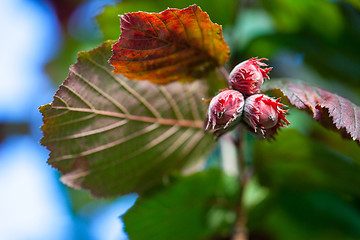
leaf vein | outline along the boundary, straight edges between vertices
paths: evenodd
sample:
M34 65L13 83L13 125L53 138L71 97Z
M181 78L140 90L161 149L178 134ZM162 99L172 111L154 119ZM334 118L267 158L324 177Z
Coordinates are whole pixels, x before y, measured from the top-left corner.
M107 164L104 165L93 170L93 172L98 172L103 171L118 164L119 163L126 161L139 155L140 154L144 154L149 150L172 136L178 131L179 131L179 127L175 126L173 126L165 132L164 132L159 136L140 149L133 153L121 158L116 161L112 161ZM162 159L161 158L157 158L157 159L151 162L146 164L141 168L138 169L135 173L124 175L122 179L108 184L107 187L111 187L115 185L119 186L120 184L125 182L130 179L142 174L152 168L153 165L159 161L155 161L159 159L161 163Z
M142 129L127 136L108 143L79 153L75 154L64 155L53 159L54 162L77 158L87 156L103 151L121 144L122 143L130 140L152 131L159 127L160 125L156 123L154 123Z
M184 119L184 117L176 103L172 96L170 95L165 87L161 86L159 86L159 89L160 91L163 95L169 104L171 109L172 109L177 119Z
M174 152L183 144L187 141L189 137L191 137L193 130L191 129L187 129L172 145L172 146L165 151L162 155L162 158L166 158L172 154Z
M145 116L129 115L121 113L93 109L83 108L68 108L59 106L55 106L52 108L57 109L66 109L70 111L89 113L94 113L98 115L101 115L110 117L114 117L123 119L127 119L135 121L145 122L152 123L157 123L163 125L175 125L185 127L197 128L202 129L203 125L202 121L198 121L182 119L174 119L158 118L154 118Z
M134 60L128 59L120 59L115 61L122 62L148 62L161 59L163 58L163 59L167 60L168 58L169 57L176 54L180 54L180 52L183 56L185 54L181 52L187 51L189 55L194 55L194 53L190 54L192 51L193 53L193 49L178 48L180 49L178 50L166 55L155 58L147 59L138 59ZM137 50L140 51L145 51L143 50Z
M168 44L158 47L147 49L140 49L128 48L123 46L119 46L122 47L120 48L126 50L142 52L149 51L159 51L160 49L168 47L173 45L175 44L172 44L168 43ZM139 39L134 39L126 38L124 39L132 41L136 40L134 41L139 41ZM119 61L118 59L115 61ZM145 38L144 40L146 40ZM182 49L181 47L180 49ZM185 49L184 47L183 49Z
M96 91L104 98L110 102L117 108L121 111L125 113L125 114L129 114L128 110L121 104L120 103L105 92L99 88L94 84L89 81L84 77L72 69L70 71L75 74L78 78L82 80L92 88Z
M203 139L204 135L202 131L198 131L190 140L184 148L183 153L182 151L181 156L183 156L183 158L186 158L197 146L202 139Z
M45 142L48 142L61 141L66 140L73 139L90 136L91 135L95 135L101 133L105 133L103 132L109 131L122 126L129 122L126 119L121 121L120 121L104 127L77 133L72 135L56 138L51 139Z
M156 17L164 24L165 28L167 31L169 35L169 37L172 37L172 34L170 30L168 29L167 25L163 20L163 19L156 14L154 16Z
M186 99L188 100L191 110L193 117L194 120L200 120L200 118L198 110L195 104L195 99L194 99L190 89L186 89L186 95L187 95Z
M203 55L196 55L189 58L183 58L176 62L178 63L175 64L162 66L148 70L141 71L137 71L137 75L139 73L144 73L151 72L162 69L170 68L176 66L183 66L181 65L187 66L191 64L192 62L193 66L201 63L205 59ZM122 71L122 73L135 73L132 71ZM171 74L167 73L167 76L171 76Z
M357 113L358 113L357 110L358 110L356 105L352 103L351 104L354 114L354 125L355 129L354 130L354 134L351 134L353 138L353 140L357 139L358 140L360 140L360 139L358 139L359 137L359 133L358 124L357 120L358 122L357 116L358 118Z
M91 109L95 109L94 106L80 95L68 86L67 85L63 85L61 86L65 88L72 93L86 105Z
M71 124L76 123L83 121L88 120L95 117L97 115L95 114L89 114L83 117L79 118L78 118L68 121L62 121L56 124L55 125L53 122L52 127L57 127ZM70 112L68 111L70 110L66 111L66 112Z
M204 47L205 45L204 38L204 34L201 27L199 23L199 21L197 17L197 15L194 9L195 8L191 8L195 17L197 24L201 34L202 39L202 43Z
M99 68L101 69L114 79L115 81L127 91L131 94L143 104L156 118L161 118L161 116L159 112L154 108L151 105L146 99L140 96L137 92L124 82L122 81L118 78L114 77L114 75L110 73L108 69L107 69L103 66L99 64L95 61L93 59L89 58L89 61Z
M159 37L152 35L148 33L142 29L141 29L137 27L131 23L126 19L124 17L120 19L123 21L125 21L130 25L134 27L132 28L124 27L122 23L121 25L121 29L122 31L126 30L132 32L133 29L134 31L134 29L139 31L143 33L144 35L154 39L156 39L166 43L170 43L167 40L159 38Z
M148 19L147 14L144 14L144 15L146 19L149 23L153 30L156 34L159 39L159 34L158 33L155 29L151 21Z
M189 35L187 31L187 27L186 29L185 25L178 15L175 13L173 9L170 9L170 13L171 11L178 19L182 25L186 36L186 41L190 43L190 39Z
M54 98L56 98L63 103L65 103L63 104L67 107L69 107L69 106L65 101L65 100L60 97L61 96L55 95Z
M339 106L339 108L338 106L340 114L338 114L339 119L340 123L336 123L336 124L339 130L343 125L343 110L342 106L341 101L338 95L334 94L334 95L336 98L338 102ZM334 106L334 112L336 108Z

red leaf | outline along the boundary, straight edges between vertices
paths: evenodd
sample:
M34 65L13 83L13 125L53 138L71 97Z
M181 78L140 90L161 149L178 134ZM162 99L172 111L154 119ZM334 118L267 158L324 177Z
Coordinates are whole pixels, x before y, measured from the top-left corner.
M284 80L280 80L276 81L268 81L261 90L264 91L278 89L286 96L292 105L300 109L310 110L313 114L314 119L318 121L327 127L332 127L337 129L346 137L353 139L359 143L360 141L360 107L356 105L349 100L338 95L317 87L310 86L300 81L294 82L287 82Z
M124 14L121 18L121 34L119 40L113 47L113 55L109 62L115 67L114 72L122 74L131 79L144 80L148 80L155 83L164 84L173 81L190 81L204 76L211 70L218 66L224 65L228 58L229 54L229 49L222 35L222 29L220 25L212 23L207 13L203 12L198 6L193 5L181 10L177 9L168 9L160 13L152 13L140 12Z

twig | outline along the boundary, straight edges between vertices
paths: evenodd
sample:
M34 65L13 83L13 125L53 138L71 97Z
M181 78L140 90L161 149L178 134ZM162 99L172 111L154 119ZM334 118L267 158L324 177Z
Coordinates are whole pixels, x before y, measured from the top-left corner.
M239 128L238 134L238 138L236 143L238 152L238 162L239 174L238 179L241 186L240 188L239 199L240 200L239 205L237 211L237 215L238 217L234 227L234 231L233 233L232 240L247 240L248 238L248 231L246 225L247 220L245 211L244 210L242 202L243 198L244 189L249 179L248 178L247 169L244 151L245 153L245 145L244 132L242 128Z

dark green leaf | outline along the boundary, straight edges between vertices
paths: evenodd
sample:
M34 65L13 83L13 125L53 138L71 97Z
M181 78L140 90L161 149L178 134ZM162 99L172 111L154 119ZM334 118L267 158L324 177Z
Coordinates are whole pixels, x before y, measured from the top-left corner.
M180 179L173 184L151 196L143 198L139 198L133 207L124 215L125 231L129 234L129 238L133 240L141 240L145 239L150 240L177 240L208 239L212 236L217 235L228 235L232 225L236 218L235 214L231 209L236 205L238 185L237 187L236 179L225 176L217 169L211 169L205 172L202 172Z
M250 237L257 239L256 237L264 237L260 239L293 240L314 239L319 240L360 239L360 211L352 201L327 191L320 191L300 192L292 190L287 190L274 193L250 212L248 225L250 230Z

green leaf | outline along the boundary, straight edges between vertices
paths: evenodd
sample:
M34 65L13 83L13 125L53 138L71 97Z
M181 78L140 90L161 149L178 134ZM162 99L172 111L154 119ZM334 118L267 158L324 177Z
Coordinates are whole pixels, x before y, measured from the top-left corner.
M255 145L254 163L256 171L259 176L260 183L273 189L280 189L284 188L289 189L305 190L316 189L325 189L340 193L346 193L356 195L360 197L360 166L359 164L323 145L314 140L303 136L293 129L282 130L274 142L258 141Z
M111 55L111 45L115 42L107 41L102 46L86 52L80 52L77 63L70 67L70 72L68 77L55 94L53 103L40 107L44 124L41 129L45 135L40 142L50 150L49 164L61 171L63 175L61 180L69 186L88 189L96 196L111 196L133 192L142 193L161 183L165 177L174 171L179 170L192 159L197 159L208 152L212 147L212 140L210 136L205 136L203 132L203 120L207 106L200 99L207 96L207 88L200 82L185 84L176 83L160 86L144 81L130 81L121 75L112 73L112 68L108 62Z
M235 178L225 176L217 169L210 169L208 171L197 173L179 180L173 184L151 196L139 198L133 207L123 216L125 225L125 231L129 234L129 238L133 240L141 239L154 240L177 240L208 239L212 236L217 235L228 235L234 222L236 217L232 209L236 205L237 201L238 186Z

